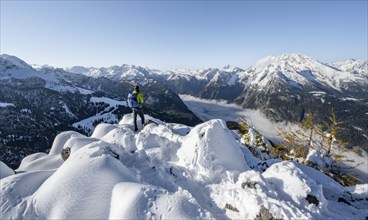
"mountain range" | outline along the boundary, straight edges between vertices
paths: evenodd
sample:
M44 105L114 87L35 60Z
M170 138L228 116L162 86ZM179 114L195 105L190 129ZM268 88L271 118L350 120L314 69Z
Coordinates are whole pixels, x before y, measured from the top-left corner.
M99 68L78 66L62 69L49 66L30 65L15 56L1 55L0 84L0 129L1 160L14 167L18 165L21 158L31 153L49 149L53 138L63 130L76 130L84 134L91 134L95 126L101 122L116 123L125 114L130 112L126 105L125 98L131 90L133 84L141 85L145 98L145 111L151 115L166 121L186 124L192 126L201 122L183 103L178 94L186 94L207 99L219 99L238 104L245 108L259 109L272 120L298 122L302 120L305 113L313 113L318 122L325 121L333 109L339 120L344 122L342 131L339 137L347 141L353 146L359 146L368 151L368 61L351 60L326 64L301 54L283 54L283 55L265 57L246 70L237 67L211 68L200 70L160 70L132 65L125 65Z
M68 72L62 69L45 66L36 69L14 56L2 55L0 61L0 159L13 167L17 167L23 157L32 153L49 149L53 139L60 131L71 130L76 130L84 134L90 134L98 123L102 122L117 123L123 115L131 112L126 103L126 98L136 82L130 81L114 81L104 77L94 78ZM177 94L165 88L157 82L147 80L145 87L145 112L149 114L167 121L194 125L201 122L185 105Z
M77 73L92 77L106 77L115 81L119 81L127 79L145 83L149 80L157 81L175 93L184 94L206 99L219 99L238 104L245 108L259 109L274 121L283 121L300 122L306 113L313 113L318 124L328 120L333 110L339 121L343 122L343 129L338 136L352 145L361 147L368 151L368 61L354 60L353 59L342 62L323 63L311 57L301 54L283 54L279 56L269 56L259 60L249 68L245 70L237 67L226 66L222 69L212 68L201 70L157 70L131 65L114 66L106 68L94 68L76 67L66 68L65 71Z

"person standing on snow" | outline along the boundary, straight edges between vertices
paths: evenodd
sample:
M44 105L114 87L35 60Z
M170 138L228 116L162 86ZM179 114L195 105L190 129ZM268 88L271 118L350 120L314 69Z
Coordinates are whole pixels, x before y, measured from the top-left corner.
M142 124L142 128L144 126L145 122L143 110L143 106L142 105L144 101L142 94L138 85L135 85L132 93L128 95L128 106L132 109L134 116L134 124L135 132L138 131L137 122L137 114L140 116Z

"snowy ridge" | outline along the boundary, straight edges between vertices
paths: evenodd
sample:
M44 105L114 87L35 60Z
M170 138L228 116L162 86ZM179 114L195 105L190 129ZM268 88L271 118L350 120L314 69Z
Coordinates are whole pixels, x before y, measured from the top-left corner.
M3 60L11 63L15 66L17 66L19 68L25 69L29 69L29 70L33 69L32 66L28 65L27 63L20 59L15 56L8 55L6 54L2 54L1 56L1 60L3 63Z
M69 72L81 74L92 77L106 77L113 80L136 80L144 83L148 78L154 79L158 79L161 81L169 80L170 81L181 80L185 79L185 80L189 81L193 79L200 81L205 81L210 84L213 83L219 83L222 85L227 85L231 86L235 84L239 80L237 76L238 73L244 71L238 67L226 66L222 69L214 68L209 68L201 70L176 69L168 70L161 70L155 69L145 68L138 66L125 64L121 66L116 66L97 68L92 67L88 68L78 66L66 68L64 69Z
M0 69L0 79L6 79L12 77L17 79L21 79L28 78L33 76L37 76L39 75L37 71L20 59L14 56L3 54L0 58L0 64L1 62Z
M83 94L89 94L93 93L92 91L74 86L68 82L67 78L75 74L65 72L63 69L55 68L45 65L41 67L32 65L39 69L32 68L32 66L27 64L23 61L17 57L4 54L0 58L0 80L13 79L22 79L20 80L29 79L30 81L40 79L44 80L38 82L38 83L49 89L63 93L66 92L75 92L77 91Z
M328 65L330 65L335 67L343 71L348 72L355 74L361 74L367 76L368 76L368 61L364 61L351 59L350 60L338 62L333 62Z
M367 184L350 187L343 187L318 171L295 162L274 160L270 161L262 161L253 157L249 150L236 139L236 134L227 129L224 121L216 119L205 122L193 128L178 124L166 123L146 115L151 122L138 133L132 131L132 114L123 117L119 124L98 124L90 138L73 131L60 133L55 139L49 154L39 153L24 158L15 176L4 164L0 163L1 171L6 170L6 174L1 176L1 195L0 212L3 219L35 219L39 218L56 219L152 219L160 218L167 219L252 219L266 215L274 218L293 219L323 219L327 218L348 219L364 219L367 215L368 199ZM260 164L269 164L264 172L255 168ZM64 162L60 155L62 151L64 156L69 149L70 157Z

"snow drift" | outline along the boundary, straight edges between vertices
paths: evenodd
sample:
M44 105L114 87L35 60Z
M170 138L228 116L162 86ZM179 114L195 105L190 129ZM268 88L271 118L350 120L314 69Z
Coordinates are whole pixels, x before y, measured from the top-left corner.
M222 120L211 120L193 128L177 124L168 123L146 116L151 122L138 133L133 133L132 114L125 115L118 125L102 124L98 125L90 138L73 131L60 133L55 139L49 154L37 153L24 158L16 174L2 162L0 163L1 173L1 197L0 210L1 218L10 219L169 219L249 219L270 217L288 219L321 219L325 218L364 219L368 214L368 184L351 187L343 187L325 175L309 167L290 161L262 161L252 156L247 148L237 141L233 132L228 129ZM70 149L70 155L65 162L60 154L65 149ZM269 164L267 169L256 169L261 164Z
M234 139L229 130L228 130L224 121L215 119L204 123L195 127L184 139L181 147L177 153L179 160L178 164L187 168L194 173L194 176L197 176L196 180L202 180L208 178L217 178L226 171L236 171L239 173L249 169L243 156L238 142Z

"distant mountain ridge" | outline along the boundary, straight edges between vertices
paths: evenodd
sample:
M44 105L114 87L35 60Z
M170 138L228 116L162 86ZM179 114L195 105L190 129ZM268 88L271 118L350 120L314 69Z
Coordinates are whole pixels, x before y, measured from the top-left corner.
M241 68L227 66L222 69L214 68L210 68L202 70L181 70L177 69L171 70L158 70L140 67L141 66L129 65L125 64L121 66L117 66L98 68L72 67L64 69L67 71L77 73L93 77L106 77L112 80L118 81L121 80L134 80L139 82L145 84L147 80L155 80L160 82L176 93L181 94L181 93L194 95L203 97L204 98L210 98L214 95L218 96L221 98L228 99L228 96L224 95L220 92L219 94L210 94L209 90L213 91L212 87L220 88L230 86L236 86L240 87L239 91L244 87L239 83L239 79L237 73L243 71ZM232 95L231 98L235 98Z
M194 95L202 98L221 99L232 100L235 96L239 96L246 88L257 84L259 89L270 85L279 78L298 89L302 89L302 87L329 90L335 90L335 92L342 92L355 93L354 89L348 87L352 85L357 85L361 87L368 85L368 61L350 60L325 64L318 61L311 57L300 54L283 54L279 56L269 56L259 60L252 66L246 70L236 67L227 66L221 69L215 68L209 68L201 70L156 70L133 65L127 65L98 68L72 67L64 69L67 71L94 77L106 77L113 80L142 80L153 79L159 81L176 93ZM224 95L221 93L209 93L217 88L220 89L232 88L234 95ZM367 89L362 92L366 93Z

